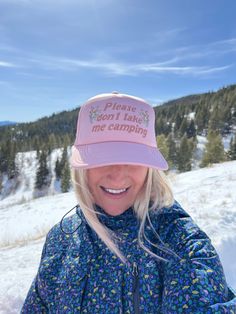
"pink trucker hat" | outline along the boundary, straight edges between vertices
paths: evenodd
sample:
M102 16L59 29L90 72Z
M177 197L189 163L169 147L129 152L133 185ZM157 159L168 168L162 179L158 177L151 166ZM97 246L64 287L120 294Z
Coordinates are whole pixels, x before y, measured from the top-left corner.
M160 152L157 147L155 132L155 113L152 107L142 99L132 96L115 92L107 94L101 94L89 99L80 109L77 126L77 130L76 139L72 149L71 165L75 168L90 168L118 164L123 164L140 165L163 170L168 169L168 164Z

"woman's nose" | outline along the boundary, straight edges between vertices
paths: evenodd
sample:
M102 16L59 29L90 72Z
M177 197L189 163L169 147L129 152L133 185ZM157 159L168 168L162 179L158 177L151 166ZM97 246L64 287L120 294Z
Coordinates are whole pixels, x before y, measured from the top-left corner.
M109 167L108 175L114 180L117 180L123 178L127 175L127 165L115 165L113 166L114 165L110 166Z

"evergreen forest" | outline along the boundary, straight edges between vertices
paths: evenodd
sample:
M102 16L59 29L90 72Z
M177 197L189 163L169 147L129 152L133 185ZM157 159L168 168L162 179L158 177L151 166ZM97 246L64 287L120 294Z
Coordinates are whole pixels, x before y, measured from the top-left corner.
M200 163L200 167L205 167L212 163L216 163L228 160L236 160L236 85L224 87L217 91L201 94L191 95L167 102L154 108L156 115L156 122L155 126L158 146L161 151L169 163L170 169L175 169L180 172L191 170L195 151L197 143L197 135L205 136L207 140L204 154ZM17 152L37 151L38 168L35 171L37 172L35 185L36 192L50 184L51 173L48 169L48 157L53 150L57 148L63 148L62 157L56 161L55 171L56 177L61 183L61 188L62 192L67 192L70 187L70 175L68 159L68 148L72 145L75 138L77 117L79 108L69 111L65 111L42 118L34 122L26 123L20 123L12 125L0 126L0 193L1 191L3 176L6 176L10 180L17 178L19 171L15 162ZM230 135L231 139L229 149L225 150L222 142L222 138Z

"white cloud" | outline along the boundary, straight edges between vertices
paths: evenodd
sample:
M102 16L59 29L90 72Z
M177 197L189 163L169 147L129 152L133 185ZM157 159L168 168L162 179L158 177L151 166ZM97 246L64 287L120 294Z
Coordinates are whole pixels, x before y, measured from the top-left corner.
M236 38L231 38L224 40L215 42L210 45L210 49L211 49L217 53L220 54L225 54L233 52L236 52Z
M178 59L181 60L198 59L202 59L207 57L211 58L219 56L223 56L230 53L236 52L236 38L230 38L232 39L228 39L209 43L204 45L192 46L181 47L177 48L173 51Z
M223 40L214 42L214 43L211 44L214 45L226 45L224 44L230 45L234 45L235 48L236 46L236 38L231 38L229 39Z
M16 66L12 63L3 61L0 61L0 67L14 67Z
M201 74L210 74L212 73L224 71L234 66L232 65L234 64L220 67L202 67L202 69L199 69L198 73Z
M225 71L234 65L214 66L197 66L177 65L169 66L178 62L178 58L170 59L162 62L152 63L130 63L111 61L105 61L101 59L94 59L86 60L63 58L43 57L45 58L36 58L28 60L35 64L36 64L42 68L48 70L74 71L78 71L80 69L92 69L104 72L109 75L122 76L135 76L142 73L147 73L149 72L163 74L167 73L171 73L177 75L185 75L202 76L219 72Z

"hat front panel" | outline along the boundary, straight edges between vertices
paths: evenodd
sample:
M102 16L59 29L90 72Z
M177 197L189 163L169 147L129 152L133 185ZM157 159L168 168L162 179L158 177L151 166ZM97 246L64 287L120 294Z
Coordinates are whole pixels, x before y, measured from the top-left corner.
M155 131L154 128L155 116L153 108L144 102L128 97L110 97L112 98L91 101L83 106L80 111L78 122L77 135L75 145L81 145L113 141L126 142L130 142L144 144L149 146L156 147Z

